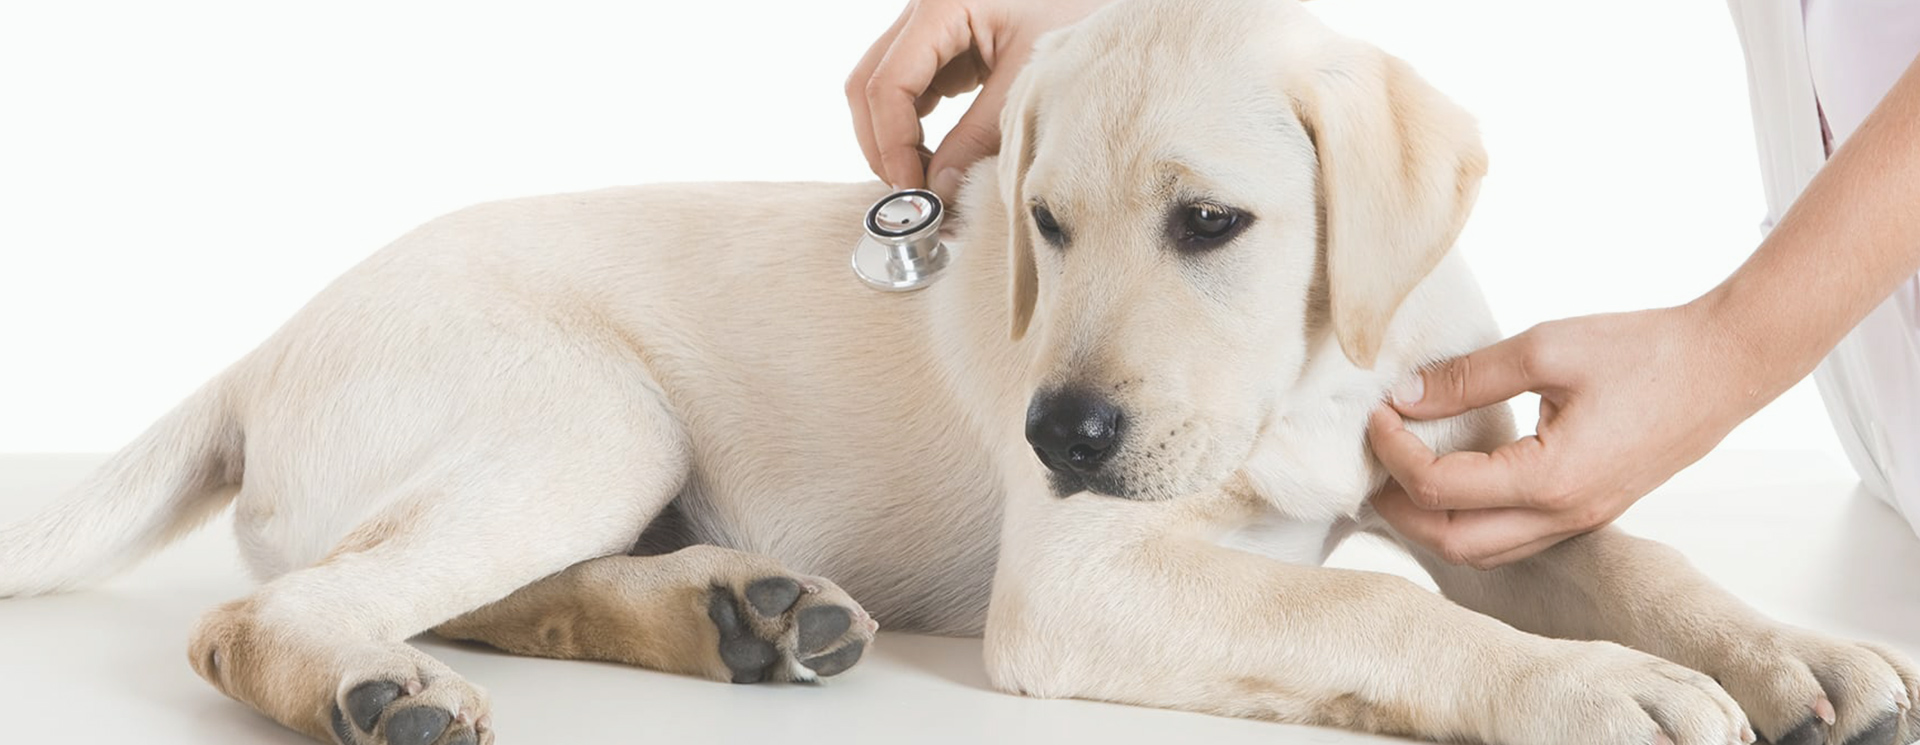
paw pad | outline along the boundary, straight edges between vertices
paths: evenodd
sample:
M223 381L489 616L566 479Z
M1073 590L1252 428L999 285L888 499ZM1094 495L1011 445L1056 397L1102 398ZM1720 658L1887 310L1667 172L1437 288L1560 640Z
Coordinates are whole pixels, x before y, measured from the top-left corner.
M340 745L480 745L484 727L467 726L468 716L463 713L456 725L456 717L440 706L424 704L395 709L395 703L422 692L419 683L402 684L387 680L375 680L362 683L352 688L332 708L330 722L332 733Z
M763 617L777 616L789 610L798 600L802 593L802 588L798 582L790 578L777 576L759 579L747 586L745 594L754 612Z
M719 650L722 660L728 668L735 683L757 683L766 679L772 666L780 657L773 642L759 638L743 616L732 593L723 587L714 587L710 594L708 614L720 634Z
M767 576L750 581L740 591L718 583L710 586L706 613L719 634L718 652L733 683L752 683L796 677L806 680L843 673L860 659L874 626L834 587L826 593L789 576Z
M451 716L445 711L435 707L418 706L400 710L393 715L386 725L386 745L428 745L438 739L446 730L451 721Z
M860 658L864 651L865 641L854 640L833 651L826 654L802 660L802 664L822 677L830 677L844 672L852 667Z
M812 654L844 635L851 626L852 618L848 609L834 604L808 607L797 614L798 632L798 648L802 654Z
M374 681L358 685L346 695L346 711L352 723L364 732L372 732L380 715L386 707L400 696L402 686L388 681Z
M1774 745L1822 745L1827 742L1828 725L1819 718L1815 717L1807 720L1777 740Z
M1897 714L1888 714L1866 730L1848 740L1847 745L1901 745L1902 741L1899 734L1900 718Z

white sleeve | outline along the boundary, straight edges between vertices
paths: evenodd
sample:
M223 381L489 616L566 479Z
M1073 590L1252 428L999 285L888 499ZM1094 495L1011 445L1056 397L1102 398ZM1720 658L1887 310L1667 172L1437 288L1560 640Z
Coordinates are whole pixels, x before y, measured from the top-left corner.
M1825 161L1826 155L1806 46L1802 5L1799 0L1728 0L1746 57L1750 98L1768 214L1762 225L1763 233L1771 229Z

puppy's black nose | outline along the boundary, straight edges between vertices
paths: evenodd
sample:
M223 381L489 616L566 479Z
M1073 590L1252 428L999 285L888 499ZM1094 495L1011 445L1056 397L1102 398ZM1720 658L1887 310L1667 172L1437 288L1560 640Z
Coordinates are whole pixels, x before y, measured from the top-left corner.
M1037 394L1030 404L1026 422L1026 436L1042 463L1052 471L1090 473L1099 468L1120 440L1125 420L1119 408L1102 398L1082 392L1067 391Z

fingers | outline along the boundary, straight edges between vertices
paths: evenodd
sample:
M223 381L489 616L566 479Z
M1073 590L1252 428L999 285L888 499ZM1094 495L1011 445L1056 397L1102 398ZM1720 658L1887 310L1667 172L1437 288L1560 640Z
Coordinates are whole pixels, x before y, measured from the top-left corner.
M1539 372L1540 345L1537 334L1530 331L1468 354L1423 369L1394 388L1391 398L1394 407L1406 416L1419 419L1436 419L1459 415L1468 411L1503 401L1528 391L1538 391L1556 381L1543 380Z
M953 199L965 170L978 160L998 152L1001 140L1000 117L1010 87L1024 60L1014 60L989 77L967 111L944 138L928 166L930 188L944 197Z
M935 78L946 64L971 49L972 37L966 16L962 13L948 18L925 17L917 7L910 15L867 79L863 93L870 120L870 132L879 165L878 171L887 182L897 188L912 188L924 185L924 163L920 155L922 136L916 103L932 86Z
M1490 569L1529 557L1572 535L1560 526L1558 517L1548 512L1520 508L1450 511L1429 511L1416 506L1398 485L1391 482L1371 500L1376 511L1402 537L1429 550L1448 563Z
M1426 510L1479 509L1510 507L1544 507L1539 501L1535 475L1546 472L1547 455L1539 438L1531 435L1486 453L1462 451L1437 456L1424 442L1405 428L1403 421L1392 407L1380 406L1372 413L1368 427L1368 439L1375 456L1401 486L1412 503Z
M1547 535L1519 547L1471 561L1469 565L1481 569L1492 569L1525 560L1583 532L1584 531L1563 531Z
M910 5L865 53L849 76L845 86L845 91L852 117L857 140L872 171L878 176L884 176L876 140L873 135L872 118L866 95L867 85L882 60L897 38L902 28L912 16L913 9Z

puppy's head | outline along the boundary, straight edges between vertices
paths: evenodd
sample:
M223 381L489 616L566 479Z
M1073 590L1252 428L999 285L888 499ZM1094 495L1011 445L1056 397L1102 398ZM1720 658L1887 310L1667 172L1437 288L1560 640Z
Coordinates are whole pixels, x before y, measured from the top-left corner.
M1295 383L1315 341L1331 333L1352 365L1371 368L1397 307L1448 251L1474 198L1486 161L1472 120L1395 58L1329 31L1291 0L1128 0L1044 39L1008 99L998 179L1009 217L1011 333L1038 346L1041 374L1028 411L1027 436L1062 496L1082 490L1135 499L1162 499L1209 488L1243 462L1266 416Z

